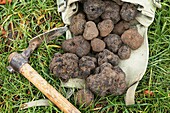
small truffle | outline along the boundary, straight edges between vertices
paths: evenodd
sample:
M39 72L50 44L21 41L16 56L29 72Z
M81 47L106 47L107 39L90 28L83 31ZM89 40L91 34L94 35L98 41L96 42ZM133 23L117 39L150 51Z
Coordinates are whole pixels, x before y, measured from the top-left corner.
M137 14L137 9L135 5L127 3L124 3L120 12L120 14L123 20L128 21L135 19L135 18Z
M122 45L118 51L118 55L120 59L124 60L129 58L131 54L131 50L127 45L123 45L123 47Z
M80 90L76 93L75 100L77 100L78 105L83 105L83 103L85 107L86 107L92 103L94 99L94 95L93 94L90 90L86 89L81 89L83 90Z
M95 57L85 56L84 56L79 60L79 64L80 72L79 74L80 78L86 78L92 73L90 72L96 68L96 65L97 61Z
M121 38L124 44L128 45L131 49L135 50L139 48L142 44L144 40L144 38L140 35L136 29L130 29L126 31L122 34Z
M97 28L95 23L91 21L88 21L85 25L84 34L83 32L83 37L87 40L91 40L95 38L99 35L99 32Z
M109 94L118 95L119 95L123 94L126 90L127 86L125 80L125 75L123 71L118 68L113 69L109 67L104 67L104 68L99 74L91 75L87 78L86 83L87 87L94 93L100 96L105 96Z
M81 13L80 13L74 16L73 17L71 20L70 27L69 27L71 32L75 35L79 35L83 34L84 28L85 22L86 24L85 15Z
M115 34L112 34L108 35L105 39L104 37L104 41L106 44L108 49L113 52L116 53L117 53L118 49L120 48L122 44L122 40L121 40L120 36L119 36Z
M103 40L96 38L91 41L92 50L95 52L100 52L104 50L106 45L105 46L105 42Z
M98 28L100 32L100 36L103 37L104 37L110 34L114 27L114 25L112 21L113 20L106 19L108 20L104 20L98 24Z
M101 17L104 21L106 19L110 19L114 22L112 23L115 24L120 20L120 6L115 3L112 1L105 1L105 11L104 12L101 16Z
M59 53L57 53L52 60L52 62L50 64L50 70L55 76L60 78L60 79L64 81L68 81L69 79L70 78L77 77L79 74L78 59L79 60L77 56L75 54L69 53L63 54L63 55Z
M98 18L104 11L105 7L105 3L101 0L86 0L84 3L84 11L87 15L88 20L94 20Z
M104 63L110 63L114 66L118 65L120 59L119 58L117 55L106 49L104 49L102 53L101 51L98 55L98 65L102 65Z
M128 22L124 21L120 21L120 22L116 24L113 30L113 33L121 36L124 32L130 28L130 26Z
M75 36L74 38L66 40L62 43L62 49L66 52L74 53L78 55L80 57L87 55L90 51L90 43L87 41L81 36Z

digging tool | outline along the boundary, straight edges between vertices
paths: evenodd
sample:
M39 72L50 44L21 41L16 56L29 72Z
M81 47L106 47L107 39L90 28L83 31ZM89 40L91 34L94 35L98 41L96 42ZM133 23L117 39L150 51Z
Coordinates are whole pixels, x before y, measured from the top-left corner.
M7 67L10 72L14 72L15 71L20 73L26 78L40 90L44 95L56 105L59 109L65 113L80 113L80 111L74 106L64 97L52 86L43 78L39 75L37 71L32 68L28 63L28 59L33 51L44 41L48 42L47 43L52 40L59 36L60 36L66 32L68 28L67 29L67 26L64 27L56 28L39 35L32 39L29 43L29 45L27 49L25 50L20 54L16 52L10 54L9 59L10 66Z

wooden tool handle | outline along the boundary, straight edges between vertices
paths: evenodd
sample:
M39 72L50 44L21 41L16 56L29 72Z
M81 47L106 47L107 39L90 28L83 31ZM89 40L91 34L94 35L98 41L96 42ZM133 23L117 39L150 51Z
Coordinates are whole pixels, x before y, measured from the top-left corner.
M82 113L74 106L64 97L54 88L44 79L27 63L25 64L20 68L19 72L38 88L44 95L56 105L59 109L65 113Z

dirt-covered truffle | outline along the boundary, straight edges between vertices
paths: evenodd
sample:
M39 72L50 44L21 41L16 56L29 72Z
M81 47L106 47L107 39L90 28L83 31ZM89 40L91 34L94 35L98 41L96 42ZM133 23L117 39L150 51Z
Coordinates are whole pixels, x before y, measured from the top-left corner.
M83 56L79 61L79 66L80 70L79 75L80 78L86 78L92 73L90 72L96 68L96 65L97 61L95 57L85 56Z
M85 22L86 24L85 15L82 13L78 13L77 15L73 16L71 20L70 27L69 27L71 32L75 35L79 35L83 34L84 28Z
M95 38L99 35L99 32L97 28L95 23L93 21L90 21L86 22L84 31L83 36L86 40L91 40Z
M118 5L114 2L110 0L111 1L104 1L105 3L105 10L103 14L102 13L101 17L103 20L107 19L111 19L115 25L120 19L120 6Z
M123 21L121 21L115 25L113 31L114 34L121 35L127 30L131 27L130 26L129 22Z
M104 63L110 63L114 66L118 65L120 59L119 58L117 55L106 49L103 50L103 51L98 54L98 65L102 65Z
M64 81L68 81L70 79L68 78L78 77L79 73L78 60L79 60L77 56L77 55L70 53L66 53L62 55L63 54L57 53L52 60L52 62L50 64L50 70L55 76L60 78L60 79Z
M117 53L118 49L121 47L122 43L122 41L119 35L113 34L109 34L105 39L104 37L104 41L106 44L108 49L113 52L116 53Z
M135 50L139 48L142 44L144 40L144 39L139 33L136 29L130 29L126 31L122 34L121 38L124 44L128 45L131 49Z
M80 57L87 55L90 51L90 43L87 41L81 36L75 36L74 38L66 40L62 43L62 49L66 52L74 53L78 55Z
M120 95L124 93L127 87L125 80L125 75L123 71L119 68L115 68L115 70L113 67L113 69L109 67L104 67L104 68L99 74L91 75L87 78L86 83L87 87L94 93L100 96L106 96L107 94Z
M137 9L135 5L133 4L128 3L124 3L120 12L120 14L123 20L128 21L135 19L135 18L137 14Z
M83 90L80 90L76 93L75 98L76 102L77 100L78 105L83 105L83 103L85 107L86 107L92 103L94 99L94 95L93 94L90 90L86 89L81 89Z
M105 7L105 3L101 0L86 0L84 3L84 11L87 15L88 20L94 20L98 18L104 11Z
M102 22L98 23L98 28L100 32L100 36L103 37L105 37L110 34L114 27L114 25L112 21L113 20L106 19L108 20L103 20Z
M126 45L122 45L118 51L118 55L120 59L124 60L129 58L131 54L131 49Z
M92 50L95 52L100 52L104 50L106 45L104 41L100 39L96 38L92 40L91 43Z

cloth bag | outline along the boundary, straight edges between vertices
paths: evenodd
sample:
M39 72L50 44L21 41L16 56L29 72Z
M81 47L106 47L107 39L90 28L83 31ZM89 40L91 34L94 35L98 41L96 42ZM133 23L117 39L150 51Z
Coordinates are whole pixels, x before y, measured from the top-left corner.
M121 0L121 1L130 3L134 4L138 6L137 10L141 12L137 15L136 20L140 23L136 25L137 28L139 33L144 37L144 42L140 48L136 50L132 51L131 56L129 59L125 60L121 60L119 64L120 68L125 72L126 76L126 82L128 86L128 89L125 96L125 101L126 105L131 105L135 103L135 92L140 80L141 80L147 68L149 56L148 38L147 34L148 28L154 20L156 8L161 8L160 1L158 0ZM64 24L69 25L70 25L70 20L73 15L78 12L78 2L82 1L80 0L57 0L58 8L58 12L60 12L63 20ZM68 39L72 38L71 32L68 30L66 33L66 39ZM112 0L115 1L117 0Z

